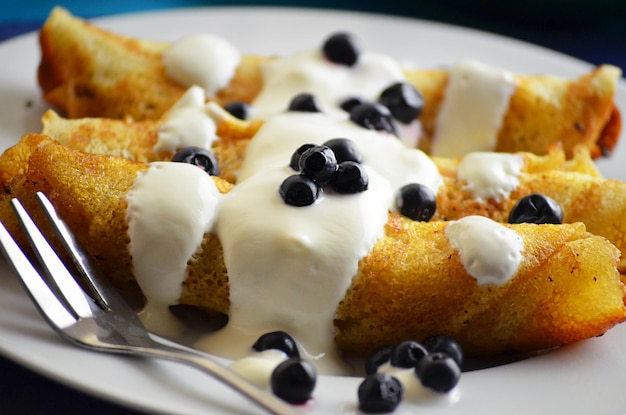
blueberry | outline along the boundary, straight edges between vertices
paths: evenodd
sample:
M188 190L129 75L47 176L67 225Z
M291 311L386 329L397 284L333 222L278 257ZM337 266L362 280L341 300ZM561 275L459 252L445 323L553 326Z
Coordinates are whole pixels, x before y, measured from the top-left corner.
M337 171L329 182L331 188L338 193L343 194L352 194L362 192L368 189L369 179L366 171L362 164L351 161L345 161L340 163L339 163Z
M294 170L299 172L300 170L299 164L300 160L301 157L304 152L310 148L315 147L315 145L313 144L305 144L301 146L292 154L292 155L289 166Z
M354 66L358 60L360 53L360 48L352 35L348 33L336 33L329 37L323 44L322 51L325 57L331 62L348 66Z
M542 194L530 194L519 199L512 209L507 222L514 224L514 223L520 223L553 224L562 224L563 212L558 203L549 197Z
M349 161L353 161L357 163L362 163L362 156L356 145L352 140L344 138L335 138L327 141L322 144L328 147L335 153L335 155L337 162Z
M283 331L275 331L273 332L266 333L259 337L257 341L254 343L253 348L256 351L262 351L270 349L275 349L283 351L288 357L292 358L300 356L295 340L290 335Z
M363 98L355 96L356 97L350 97L340 102L339 107L340 105L340 108L349 113L354 107L360 104L362 104L366 102Z
M397 135L397 133L393 118L388 108L380 104L374 103L365 103L354 106L350 112L350 120L359 125L367 129L382 131Z
M390 364L395 367L406 368L414 368L421 359L429 353L423 345L416 341L407 340L409 341L404 341L395 346L392 351L390 357Z
M449 356L443 353L430 353L420 360L415 369L416 374L424 386L437 392L444 393L448 392L454 388L458 383L461 375L461 371L455 360Z
M328 146L315 146L308 149L300 156L299 165L301 173L319 182L324 182L330 179L335 173L338 167L336 158L334 153Z
M321 110L314 95L307 93L302 93L293 97L289 104L288 109L289 111L306 112L321 112Z
M390 360L391 353L395 346L391 345L387 345L376 348L368 357L365 363L365 371L367 375L375 374L380 366Z
M407 124L416 119L420 114L424 104L424 100L422 94L411 84L407 82L398 82L390 86L383 91L379 98L379 103L387 107L390 111L394 118L403 123Z
M172 159L173 162L182 162L192 164L198 166L211 175L215 175L219 174L219 170L217 160L211 151L203 148L193 146L189 146L182 149L175 154Z
M298 358L291 358L286 360L277 366L272 373L270 381L272 390L275 395L289 403L296 404L306 402L311 396L316 384L317 376L316 370L312 364L306 360Z
M403 215L417 221L427 221L431 219L437 209L436 196L432 189L420 183L412 183L404 186L399 191L396 202L399 212Z
M422 341L422 345L427 349L429 353L443 353L449 356L455 360L460 368L463 366L464 358L464 353L461 345L453 337L445 335L433 335Z
M224 108L225 110L235 117L242 120L246 120L249 116L250 112L250 105L242 101L236 101L225 105Z
M280 184L279 193L286 204L299 207L306 206L313 204L318 197L320 192L320 189L317 183L312 179L301 174L295 174L288 177Z
M390 374L385 373L369 374L360 385L358 389L359 408L366 413L382 413L394 411L402 401L404 394L403 386L399 380Z

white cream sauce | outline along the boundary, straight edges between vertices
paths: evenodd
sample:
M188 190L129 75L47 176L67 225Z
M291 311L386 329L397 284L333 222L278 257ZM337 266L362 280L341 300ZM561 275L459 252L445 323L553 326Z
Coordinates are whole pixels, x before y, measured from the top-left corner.
M264 85L262 90L253 102L258 117L263 119L286 110L293 96L299 93L313 93L325 113L346 117L345 113L338 106L344 99L357 96L374 102L383 90L393 83L405 80L402 69L398 63L388 56L371 53L362 53L357 63L351 67L333 63L326 59L319 48L297 52L290 56L268 61L262 65Z
M278 365L287 359L287 355L283 351L275 349L270 349L259 352L250 352L250 354L237 360L230 365L230 369L262 388L266 389L270 388L270 382L273 371Z
M481 201L492 199L496 201L500 201L509 196L509 194L519 186L521 173L524 166L524 160L522 156L518 154L485 152L472 152L463 157L457 169L457 175L458 179L466 183L465 188L470 191L475 199Z
M163 53L163 62L165 66L167 75L172 79L187 87L198 85L204 89L207 95L213 95L220 89L226 87L234 75L241 58L240 52L229 42L221 37L209 34L200 34L182 38Z
M177 303L186 263L199 245L189 241L212 229L216 231L222 243L229 280L231 307L229 323L226 328L198 343L199 348L216 352L222 356L235 358L245 354L261 334L280 329L288 332L301 344L310 357L319 359L320 371L335 371L340 359L334 360L333 315L357 271L359 259L367 255L384 230L389 210L394 208L395 194L400 187L411 182L424 183L436 192L442 181L436 166L421 150L405 148L395 136L365 129L347 120L341 120L318 113L291 113L277 116L266 122L250 143L238 184L228 193L219 197L207 196L205 201L194 193L179 192L179 187L206 187L202 184L188 185L190 179L175 173L166 179L159 176L160 170L153 167L141 175L129 197L129 221L134 222L130 235L136 275L149 300L160 305ZM338 195L326 190L313 206L299 208L285 204L277 191L282 181L294 172L288 166L291 155L300 145L307 143L320 144L337 136L352 139L360 150L370 180L368 190L354 195ZM210 217L198 217L205 204L209 205ZM186 240L186 249L178 255L174 247ZM213 195L215 191L202 190L207 195ZM160 225L164 223L175 222L175 226ZM148 178L155 184L145 185ZM178 166L182 163L162 163ZM176 197L170 196L175 187ZM184 221L182 226L173 220Z
M205 92L200 86L192 86L185 93L170 109L165 115L163 122L158 132L158 140L154 147L155 152L166 151L174 152L188 146L194 146L209 149L217 138L217 124L212 115L216 103L205 103Z
M126 198L128 205L127 211L128 233L130 241L129 248L133 261L133 273L148 302L142 314L145 323L152 329L164 334L170 334L177 331L178 326L167 310L168 305L177 304L182 290L182 283L186 277L187 262L199 248L205 233L212 230L216 216L219 197L219 192L212 178L201 169L190 164L167 162L156 162L151 164L147 170L141 171Z
M249 145L238 183L222 200L217 227L229 275L231 310L229 324L223 331L207 337L199 343L199 348L222 353L240 353L235 344L247 348L263 333L279 329L286 331L302 344L308 356L318 360L320 371L331 371L342 363L333 357L333 318L336 308L356 274L359 260L367 255L383 231L398 188L409 182L421 182L437 191L442 180L434 163L419 150L405 148L395 137L364 129L346 120L341 120L318 113L300 113L290 112L272 118L264 124ZM295 172L288 167L291 154L301 145L307 143L319 144L336 137L351 138L363 154L363 162L370 179L368 191L352 195L340 195L324 192L314 205L300 208L286 205L280 197L277 190L284 179Z
M473 151L491 151L495 148L498 132L509 105L509 101L516 88L516 83L510 73L473 60L468 60L457 63L450 71L448 84L443 102L436 121L435 134L432 145L432 155L440 157L458 157Z
M449 222L445 229L445 234L451 245L460 255L461 262L469 274L476 279L479 285L485 285L489 284L502 285L508 282L516 273L521 263L523 256L524 244L520 235L513 230L486 217L480 216L469 216L458 220Z

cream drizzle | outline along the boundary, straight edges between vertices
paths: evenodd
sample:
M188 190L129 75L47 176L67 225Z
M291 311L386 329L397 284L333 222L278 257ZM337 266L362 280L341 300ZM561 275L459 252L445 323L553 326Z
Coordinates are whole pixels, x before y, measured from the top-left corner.
M435 135L433 139L431 155L442 157L454 157L461 156L473 151L491 151L495 148L498 132L509 105L509 101L517 86L512 75L508 72L491 67L483 63L472 60L460 61L450 70L448 83L444 100L436 120Z

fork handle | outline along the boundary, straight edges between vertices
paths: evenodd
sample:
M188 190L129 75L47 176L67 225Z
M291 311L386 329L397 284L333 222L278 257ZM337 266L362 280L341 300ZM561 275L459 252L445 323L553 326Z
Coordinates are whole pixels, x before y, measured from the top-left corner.
M256 404L264 408L270 413L276 415L295 415L299 413L295 408L274 395L263 390L226 367L206 356L193 351L169 346L157 342L158 346L141 348L139 347L134 348L138 355L159 358L186 364L194 367L221 381L240 393Z

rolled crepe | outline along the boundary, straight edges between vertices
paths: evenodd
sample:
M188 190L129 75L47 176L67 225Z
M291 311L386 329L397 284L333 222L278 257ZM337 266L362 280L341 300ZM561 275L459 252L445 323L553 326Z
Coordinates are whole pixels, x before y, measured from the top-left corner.
M510 351L524 352L558 346L601 334L626 318L624 291L616 266L619 251L604 238L589 234L582 223L558 225L508 225L523 241L521 266L510 281L502 285L481 285L469 274L445 233L448 222L414 222L391 212L384 234L359 264L358 271L337 310L334 327L337 344L346 353L366 353L377 346L405 339L422 339L430 334L444 333L455 336L470 356L491 356ZM0 217L13 234L20 233L8 203L12 197L18 197L35 213L34 191L43 191L109 277L120 286L128 288L133 286L132 262L128 249L126 214L126 196L139 172L147 168L146 164L114 156L84 153L67 147L41 134L26 135L11 151L15 159L29 160L27 166L7 184L0 200ZM214 234L207 234L201 247L189 261L180 303L228 314L230 305L228 271L225 266L220 241ZM231 185L218 178L214 178L221 192L227 192Z
M624 259L619 267L626 272L626 211L626 186L624 182L602 178L585 147L577 147L569 160L560 146L553 146L545 156L539 156L526 152L516 153L523 163L519 177L519 182L511 192L497 200L493 198L477 198L467 187L467 183L458 177L458 168L464 158L433 158L444 178L444 184L437 196L438 205L434 220L452 220L471 215L483 215L499 222L507 222L509 213L515 204L523 197L533 193L543 194L557 201L564 211L564 223L584 222L589 232L605 237L619 248ZM65 145L87 152L118 155L145 162L171 159L173 152L155 152L154 147L158 139L158 130L163 120L136 122L98 118L66 119L49 110L43 117L44 133L53 137ZM220 177L235 184L238 171L244 158L247 144L262 125L260 121L246 123L224 114L224 118L218 125L217 133L219 137L212 146L220 164ZM0 175L5 170L2 163L10 157L0 158Z
M70 118L95 117L141 120L159 118L182 96L186 88L169 78L162 60L163 54L171 44L120 36L91 25L60 8L55 8L40 31L41 59L38 76L44 99ZM619 137L621 119L614 102L616 84L622 72L614 66L604 65L573 80L544 75L514 75L515 89L497 134L493 150L509 152L522 151L544 154L553 143L561 143L567 156L571 156L574 146L583 144L594 158L611 153ZM425 103L419 119L424 127L420 147L428 153L436 136L437 117L446 95L449 73L446 69L405 69L406 78L421 91ZM244 54L230 83L210 98L222 105L235 101L252 102L263 87L262 63L274 58Z

